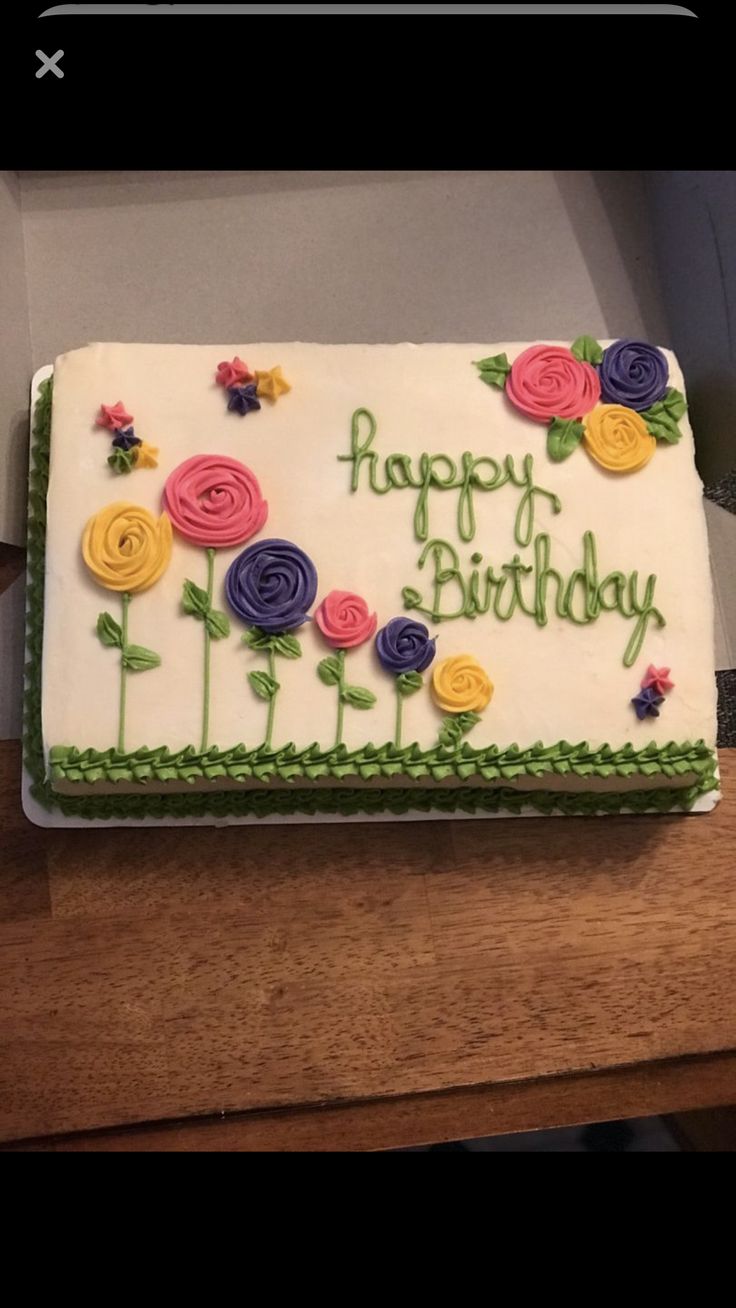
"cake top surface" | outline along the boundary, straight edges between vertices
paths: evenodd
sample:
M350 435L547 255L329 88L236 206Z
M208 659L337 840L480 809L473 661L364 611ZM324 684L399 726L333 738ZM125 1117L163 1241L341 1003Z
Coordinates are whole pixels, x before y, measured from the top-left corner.
M278 677L278 735L282 741L331 743L333 700L317 666L343 648L352 685L376 697L369 707L347 703L341 737L350 749L395 738L397 674L374 635L400 616L423 624L436 644L435 665L467 655L492 687L472 736L474 746L588 741L592 748L715 738L711 583L700 485L685 406L668 397L685 392L679 365L670 351L627 356L623 344L544 342L476 344L325 345L302 343L187 345L95 344L62 356L55 363L48 521L43 703L44 741L105 749L117 738L119 709L106 641L94 638L101 610L119 624L118 594L85 563L80 545L87 521L116 503L135 504L159 521L164 503L175 528L154 583L130 591L131 640L153 647L162 664L137 677L127 707L127 741L180 749L198 741L202 690L199 646L181 599L187 582L207 590L209 545L217 551L212 563L213 610L227 614L231 634L213 644L208 742L226 745L263 740L266 702L247 674L267 668L262 652L240 641L252 626L268 629L268 614L232 567L246 549L273 540L287 547L285 568L298 570L304 607L282 612L282 630L295 633L302 651ZM173 475L195 458L198 472L228 460L247 469L256 485L238 486L240 522L185 528L187 481ZM404 738L426 748L436 742L453 695L430 693L431 668L425 669L424 686L405 698ZM335 592L346 592L366 606L344 610L319 606ZM645 684L650 669L671 669L672 688ZM644 690L656 712L638 713L631 700Z

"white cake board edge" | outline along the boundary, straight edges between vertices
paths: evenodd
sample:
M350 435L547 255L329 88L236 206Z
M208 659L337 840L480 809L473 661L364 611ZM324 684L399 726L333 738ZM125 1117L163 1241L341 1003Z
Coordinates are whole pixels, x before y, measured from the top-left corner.
M253 815L218 817L213 816L199 817L131 818L91 819L65 815L55 810L48 811L31 796L32 779L24 764L22 780L22 805L25 816L36 826L44 828L159 827L254 825L348 823L374 824L381 822L506 819L549 816L557 818L568 818L564 813L543 814L529 805L518 811L464 813L460 811L449 813L437 811L428 812L359 814L274 814L260 817ZM677 811L663 815L651 811L658 816L688 816L712 811L722 796L719 789L699 797L688 814ZM53 365L44 365L35 372L31 382L30 421L32 429L40 384L53 375ZM610 817L616 822L620 816L648 816L639 812L632 813L625 810L623 815L592 814L579 816ZM32 464L32 430L29 448L29 478Z

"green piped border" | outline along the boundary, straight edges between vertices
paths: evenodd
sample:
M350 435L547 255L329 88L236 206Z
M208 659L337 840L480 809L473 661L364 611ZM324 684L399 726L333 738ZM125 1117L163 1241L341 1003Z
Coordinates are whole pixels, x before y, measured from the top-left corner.
M45 567L46 506L49 472L52 378L41 383L34 416L29 495L28 534L27 649L24 744L26 766L32 779L31 795L46 808L58 807L64 815L95 819L130 818L265 816L273 814L451 812L518 812L529 806L542 813L578 814L688 811L699 796L716 788L716 756L702 741L658 746L652 742L637 752L630 743L616 752L606 745L592 752L585 741L575 746L564 742L546 748L540 741L527 749L474 748L466 742L456 750L439 746L423 751L416 744L400 750L390 744L349 752L344 745L324 752L315 744L299 752L292 744L279 751L248 750L241 744L223 752L214 748L203 754L192 747L173 753L165 747L128 754L55 746L50 755L51 776L46 776L41 719L41 684ZM605 778L661 775L669 777L696 772L698 782L679 791L670 788L643 792L567 794L550 791L525 792L503 787L449 789L398 788L326 789L255 789L184 794L59 795L52 790L52 779L83 782L116 781L182 780L229 778L258 781L358 777L362 780L401 776L412 780L478 777L485 781L570 774Z
M56 799L46 775L42 727L41 694L45 577L46 508L49 474L51 416L53 379L41 381L33 417L28 498L26 615L26 652L24 708L24 764L32 780L31 795L47 809L55 808Z
M450 777L465 781L475 777L487 781L513 781L519 777L574 776L602 778L664 775L669 778L691 774L705 779L713 769L713 755L703 741L657 746L654 742L637 751L629 743L616 752L606 745L592 751L585 741L575 746L563 741L547 748L540 742L522 752L515 744L502 751L496 745L476 750L466 742L461 748L434 747L423 751L417 744L400 749L389 743L378 748L370 744L351 752L343 745L324 751L316 743L301 751L291 744L277 751L264 746L249 750L241 744L224 751L213 747L202 753L191 746L174 753L165 746L122 753L113 748L103 751L53 746L49 759L52 781L87 782L127 782L216 780L223 777L236 781L316 781L323 778L373 780L379 777L442 781Z
M159 794L94 795L88 797L54 796L54 801L65 815L99 819L135 818L263 816L296 814L314 815L324 813L348 815L387 813L400 815L412 812L476 813L501 812L518 813L529 807L543 814L591 815L600 814L688 811L703 790L699 785L680 790L661 790L646 792L565 795L547 791L529 793L506 788L438 789L360 789L330 790L326 788L282 790L271 789L165 795Z

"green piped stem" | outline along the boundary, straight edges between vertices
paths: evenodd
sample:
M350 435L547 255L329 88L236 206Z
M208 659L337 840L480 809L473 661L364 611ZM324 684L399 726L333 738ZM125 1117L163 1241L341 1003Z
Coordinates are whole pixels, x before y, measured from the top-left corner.
M127 668L125 663L124 652L128 645L128 613L131 597L130 593L124 592L122 596L122 619L121 623L122 637L122 648L120 662L119 726L117 750L122 753L125 749L125 726L127 679Z
M202 731L201 748L203 752L207 749L209 736L210 692L210 679L211 637L205 621L204 625L204 671ZM212 607L214 583L214 571L215 549L210 547L207 551L207 588L208 608Z
M396 695L397 700L396 709L394 743L397 749L401 747L402 724L403 706L403 696L400 692L397 684Z
M344 706L343 694L345 686L345 650L340 648L337 652L337 658L339 665L338 700L338 705L336 735L335 746L342 744L343 730Z
M276 696L278 692L274 692L269 700L266 732L265 747L268 751L272 749L272 737L274 721ZM269 674L275 682L276 663L274 650L270 647L268 654Z

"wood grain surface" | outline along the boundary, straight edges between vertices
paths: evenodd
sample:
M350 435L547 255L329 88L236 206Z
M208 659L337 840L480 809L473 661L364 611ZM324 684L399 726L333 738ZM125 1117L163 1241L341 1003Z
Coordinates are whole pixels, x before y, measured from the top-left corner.
M626 1117L652 1116L676 1107L679 1111L666 1119L685 1149L733 1149L733 1108L682 1111L706 1101L718 1106L736 1095L736 1054L726 1053L640 1064L622 1068L371 1100L198 1118L0 1144L0 1152L106 1152L355 1151L417 1146ZM724 1118L730 1127L725 1135L722 1126Z
M20 747L0 744L0 1138L6 1141L162 1120L244 1112L252 1124L249 1148L271 1147L314 1148L316 1119L323 1147L347 1148L421 1142L441 1108L442 1138L452 1138L453 1100L461 1135L470 1122L462 1095L485 1105L470 1118L492 1131L494 1095L500 1130L646 1112L673 1111L736 1100L736 1005L736 750L720 753L725 799L711 816L434 822L316 826L43 831L28 824L19 806ZM524 1101L514 1127L510 1103ZM367 1112L383 1127L367 1129Z

